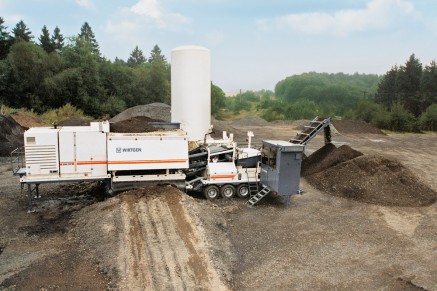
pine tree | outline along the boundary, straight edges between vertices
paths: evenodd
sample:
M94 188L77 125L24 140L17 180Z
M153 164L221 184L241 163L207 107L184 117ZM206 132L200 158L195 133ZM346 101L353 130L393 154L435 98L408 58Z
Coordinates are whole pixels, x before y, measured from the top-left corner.
M424 103L421 109L425 111L426 108L432 104L437 104L437 64L435 59L431 63L424 68L421 81L421 92L424 99Z
M127 62L128 65L132 67L142 64L146 62L146 59L143 54L142 50L139 49L137 45L134 50L131 53L129 58Z
M397 84L399 67L395 66L390 69L391 70L386 73L381 81L378 86L377 92L375 96L375 101L384 105L388 109L390 109L393 102L398 100L399 96L397 90L398 87Z
M4 20L1 16L0 18L0 60L6 58L8 54L13 41L10 34L6 31L7 27L2 24L4 24Z
M148 60L149 63L151 63L155 61L159 61L164 63L167 64L166 58L165 57L162 53L158 45L155 45L151 52L151 54Z
M42 29L42 33L40 37L39 36L40 46L48 53L50 53L54 51L54 47L52 42L50 36L49 32L46 26L44 25Z
M21 21L16 24L12 31L14 35L14 38L16 42L20 41L24 41L29 42L34 38L33 36L23 21L22 19Z
M59 52L60 51L61 51L64 45L64 38L62 34L61 35L60 30L57 25L54 30L53 34L51 38L51 41L55 50Z
M148 60L151 65L151 69L149 79L148 89L153 102L159 102L170 103L170 92L169 71L169 67L167 62L165 56L163 56L159 47L155 45Z
M91 28L87 22L86 22L82 25L81 29L81 33L80 31L79 37L90 43L93 49L93 51L96 55L100 55L99 46L96 39L94 34Z
M413 53L403 67L401 66L397 76L397 89L400 94L401 100L407 110L414 114L416 117L420 115L421 111L420 109L422 101L421 99L420 88L423 66Z

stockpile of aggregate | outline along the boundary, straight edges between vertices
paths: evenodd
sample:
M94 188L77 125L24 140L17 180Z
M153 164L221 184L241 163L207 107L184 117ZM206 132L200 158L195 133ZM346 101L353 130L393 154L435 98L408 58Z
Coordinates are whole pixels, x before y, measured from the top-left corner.
M156 122L162 122L162 120L157 120L153 119L143 116L137 116L128 119L113 123L110 124L110 130L111 132L120 133L136 133L156 131L156 130L151 123Z
M23 146L24 142L23 140L23 136L25 129L21 126L10 116L0 115L0 156L5 157L10 156L11 151L12 151L18 147Z
M413 173L397 160L379 155L363 155L347 146L337 148L332 145L328 145L307 158L303 163L303 172L308 182L318 189L334 196L346 198L362 202L386 206L418 207L432 205L437 199L437 193L418 179Z
M59 122L58 125L61 126L89 126L90 124L90 120L78 118L72 118L70 119L64 120Z
M363 121L345 120L332 120L331 122L332 124L339 133L344 134L373 134L386 135L381 130Z
M302 164L302 175L307 176L324 170L346 161L350 160L359 156L363 155L362 153L353 149L347 145L343 145L337 148L334 144L328 143L323 147L316 151L304 160Z
M251 115L235 121L230 124L233 126L265 126L270 124L269 122L255 115Z
M145 105L140 105L133 107L129 108L110 119L110 122L114 123L140 116L146 117L151 119L158 120L166 122L171 122L171 106L163 103L152 103Z

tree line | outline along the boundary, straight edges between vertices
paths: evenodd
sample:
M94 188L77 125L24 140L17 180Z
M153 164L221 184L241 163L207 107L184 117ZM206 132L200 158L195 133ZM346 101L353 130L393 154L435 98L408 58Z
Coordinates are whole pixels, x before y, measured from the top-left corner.
M413 53L404 65L394 66L383 76L371 74L348 74L340 73L334 74L310 72L288 77L276 84L274 92L247 92L239 94L227 102L227 108L235 113L246 108L256 107L260 115L267 120L285 120L310 119L316 116L322 116L335 118L363 120L380 128L396 131L419 131L424 130L437 131L437 67L435 59L424 67Z
M420 61L413 53L404 64L399 66L395 65L383 76L372 99L361 101L355 112L355 117L378 126L380 128L398 131L419 131L424 130L437 131L437 65L435 60L424 67Z
M158 45L154 46L147 58L137 45L132 51L127 61L117 58L113 61L108 60L101 54L99 46L93 31L89 24L85 22L77 35L70 37L66 40L58 26L51 33L45 25L42 29L38 41L34 41L34 36L22 20L9 32L4 24L4 20L0 16L0 103L15 108L27 108L39 113L69 104L83 110L85 114L96 117L107 115L112 116L129 107L156 102L170 103L170 65ZM222 105L224 98L224 93L219 87L212 85L214 112Z

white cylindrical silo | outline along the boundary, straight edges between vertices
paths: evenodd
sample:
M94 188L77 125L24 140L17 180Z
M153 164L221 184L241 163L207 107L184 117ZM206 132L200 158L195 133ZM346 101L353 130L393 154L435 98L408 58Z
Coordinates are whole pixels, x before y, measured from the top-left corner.
M171 121L176 122L181 124L181 129L186 131L190 140L195 141L203 140L206 133L207 133L211 123L211 84L210 53L209 49L198 46L182 46L172 50L171 57Z

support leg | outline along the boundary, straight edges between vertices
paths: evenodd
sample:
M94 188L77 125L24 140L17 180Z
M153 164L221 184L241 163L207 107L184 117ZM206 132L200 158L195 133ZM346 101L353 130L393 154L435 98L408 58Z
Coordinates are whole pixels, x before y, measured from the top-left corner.
M35 184L36 196L36 198L41 198L40 194L39 193L39 184Z
M286 209L287 208L290 206L291 196L285 196L284 199Z
M33 199L32 195L32 191L31 184L28 184L28 213L32 213L33 211L32 199Z

